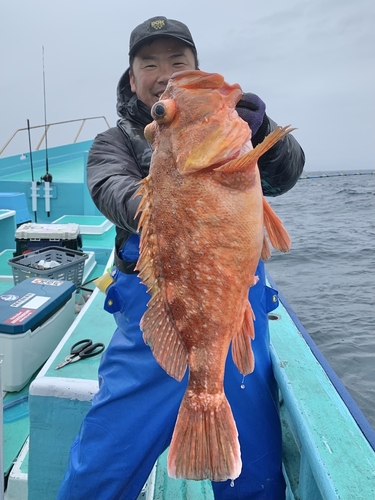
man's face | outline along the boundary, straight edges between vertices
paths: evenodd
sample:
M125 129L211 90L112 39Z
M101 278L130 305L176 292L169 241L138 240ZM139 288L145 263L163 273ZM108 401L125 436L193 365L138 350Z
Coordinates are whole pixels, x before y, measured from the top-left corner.
M157 38L149 45L143 45L136 54L133 61L132 69L129 73L131 90L135 93L140 100L151 108L153 104L159 100L160 96L164 91L171 75L176 72L186 70L196 70L195 59L192 49L187 45L178 39L165 37L167 38Z

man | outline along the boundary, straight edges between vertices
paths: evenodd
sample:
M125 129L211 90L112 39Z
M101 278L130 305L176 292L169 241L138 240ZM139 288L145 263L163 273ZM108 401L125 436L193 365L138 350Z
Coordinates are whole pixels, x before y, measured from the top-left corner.
M144 137L143 128L152 121L149 108L160 98L171 75L178 71L198 68L197 52L191 33L183 23L157 16L134 28L130 38L130 67L119 81L117 109L120 119L115 127L97 136L91 149L87 167L88 186L94 201L102 213L117 226L115 267L112 273L113 283L107 290L105 309L114 314L118 327L102 359L99 371L99 391L72 447L69 466L59 492L58 499L71 500L131 500L136 499L157 458L169 445L181 400L187 385L187 374L180 383L167 375L154 359L150 349L143 341L139 323L150 298L133 268L138 258L139 236L136 231L137 223L134 219L139 200L132 197L138 188L138 182L148 174L152 150ZM225 390L233 412L239 433L243 465L241 474L232 486L230 481L212 484L216 499L284 499L285 485L281 470L281 436L278 412L278 396L270 359L267 312L276 306L271 300L276 292L265 287L264 269L261 263L256 271L260 281L251 290L251 301L255 316L255 340L252 344L256 361L256 370L244 380L234 365L230 353L226 365ZM295 184L303 169L304 155L296 140L289 134L258 160L264 193L272 196L284 193ZM240 115L250 125L254 147L277 126L266 114L264 103L254 94L244 94L237 109Z

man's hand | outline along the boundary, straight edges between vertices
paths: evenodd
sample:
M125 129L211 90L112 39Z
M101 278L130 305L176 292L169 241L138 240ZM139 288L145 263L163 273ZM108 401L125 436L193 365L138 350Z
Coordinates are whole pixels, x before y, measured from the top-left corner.
M237 104L236 109L240 117L249 124L250 128L252 132L252 138L256 134L263 122L265 113L266 106L264 102L256 95L251 93L245 93L241 99Z

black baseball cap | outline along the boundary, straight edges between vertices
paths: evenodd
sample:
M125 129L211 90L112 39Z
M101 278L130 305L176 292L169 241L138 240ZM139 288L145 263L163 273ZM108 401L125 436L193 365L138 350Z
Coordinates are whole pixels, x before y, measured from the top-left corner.
M130 36L129 47L129 55L130 57L134 56L137 51L145 41L149 40L156 36L170 36L179 39L191 47L196 51L195 45L191 34L187 26L181 22L161 16L151 18L136 27L132 32Z

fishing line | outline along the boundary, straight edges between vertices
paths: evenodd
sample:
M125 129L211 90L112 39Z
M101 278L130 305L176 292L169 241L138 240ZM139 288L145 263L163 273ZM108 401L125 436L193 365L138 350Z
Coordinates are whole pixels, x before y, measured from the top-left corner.
M44 108L44 115L45 135L45 142L46 162L46 174L49 174L48 163L48 154L47 133L47 117L46 96L45 74L44 51L44 46L42 46L42 55L43 75L43 88Z
M50 193L51 191L50 184L52 181L52 176L49 172L48 163L48 154L47 131L47 117L46 94L45 75L44 52L44 46L42 46L42 54L43 76L43 86L44 108L44 115L45 137L45 143L46 165L46 174L41 178L45 183L44 189L45 195L45 207L48 217L50 217L50 197L51 199Z

